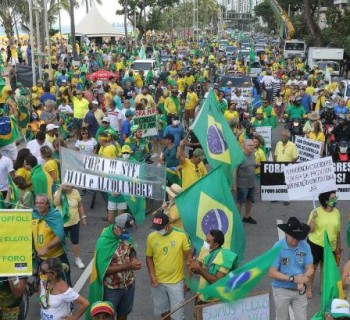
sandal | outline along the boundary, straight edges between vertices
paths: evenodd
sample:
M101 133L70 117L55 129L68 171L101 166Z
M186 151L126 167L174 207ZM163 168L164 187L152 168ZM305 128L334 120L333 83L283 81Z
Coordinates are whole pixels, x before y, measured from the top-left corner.
M311 291L306 291L306 295L307 299L312 299L313 297L313 295Z

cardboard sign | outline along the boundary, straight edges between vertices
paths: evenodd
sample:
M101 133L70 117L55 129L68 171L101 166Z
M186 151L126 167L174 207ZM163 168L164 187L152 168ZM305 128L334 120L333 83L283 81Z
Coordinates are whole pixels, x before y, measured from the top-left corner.
M142 135L143 137L154 136L158 134L157 121L157 112L156 108L152 108L152 109L143 110L139 110L135 111L135 114L133 118L133 123L134 125L138 125L141 130L143 131Z
M271 148L271 131L272 127L268 126L268 127L263 126L265 127L257 127L255 130L255 132L262 136L264 139L265 144L266 148Z
M295 136L295 144L298 149L299 153L298 162L303 162L315 159L319 159L321 156L322 142L316 141L311 140L307 138L299 136Z

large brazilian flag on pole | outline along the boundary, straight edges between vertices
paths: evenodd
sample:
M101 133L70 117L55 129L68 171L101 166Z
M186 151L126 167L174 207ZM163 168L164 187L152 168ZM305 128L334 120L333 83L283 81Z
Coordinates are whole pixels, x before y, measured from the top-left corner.
M238 255L238 263L244 259L245 241L245 236L240 215L234 201L222 167L220 166L215 169L183 191L175 198L175 202L183 223L185 231L188 233L195 248L199 252L207 235L211 229L216 229L220 230L224 233L225 239L223 247L229 249Z
M200 112L192 126L193 131L197 137L206 155L207 160L213 169L221 165L229 184L232 182L233 170L239 166L244 159L244 155L227 121L219 109L219 104L213 90L211 90L208 95Z

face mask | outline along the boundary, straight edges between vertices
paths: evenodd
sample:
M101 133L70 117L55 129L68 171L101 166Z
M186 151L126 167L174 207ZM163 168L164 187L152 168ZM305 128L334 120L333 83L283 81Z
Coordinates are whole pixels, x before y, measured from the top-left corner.
M120 235L120 239L123 240L127 240L131 237L130 236L129 232L125 231Z
M334 199L330 199L327 203L327 205L333 208L336 207L338 201L337 201L338 199L336 198L332 198Z
M179 125L180 121L176 120L174 122L173 120L173 125L175 125L175 126Z
M129 159L130 158L130 154L126 153L124 154L122 154L123 159Z
M48 280L48 276L43 274L40 274L40 280L43 282L47 282Z
M204 241L203 246L204 249L208 251L210 251L210 244L206 241Z
M164 236L166 234L166 230L164 229L160 230L158 230L157 233L162 236Z

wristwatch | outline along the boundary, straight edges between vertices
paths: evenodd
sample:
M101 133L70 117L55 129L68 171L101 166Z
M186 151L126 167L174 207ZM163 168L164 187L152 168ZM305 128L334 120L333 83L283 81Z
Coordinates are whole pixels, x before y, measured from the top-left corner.
M290 276L289 278L289 282L292 282L293 284L294 280L294 276Z

